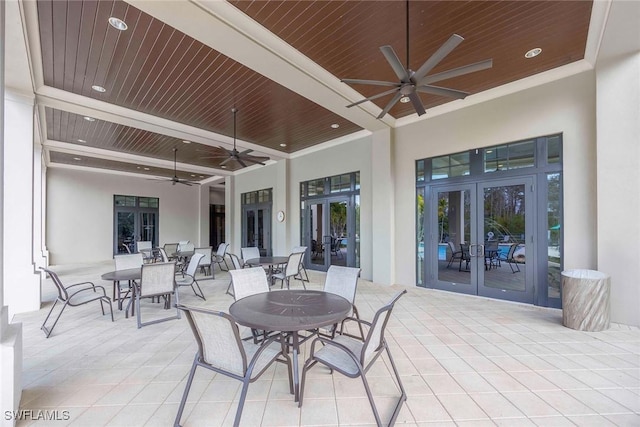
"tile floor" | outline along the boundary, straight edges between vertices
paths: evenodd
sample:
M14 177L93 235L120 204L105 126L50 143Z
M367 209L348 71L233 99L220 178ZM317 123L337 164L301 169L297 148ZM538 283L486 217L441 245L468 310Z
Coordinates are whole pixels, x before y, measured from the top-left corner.
M561 311L411 287L397 305L386 335L409 397L397 420L397 425L422 426L574 426L640 426L640 329L615 324L607 331L596 333L579 332L561 326ZM101 314L96 304L73 308L66 311L48 340L39 328L52 302L47 302L40 311L19 315L15 320L23 322L24 358L21 409L58 411L58 419L68 413L68 421L20 421L17 425L128 426L172 426L196 347L185 318L137 329L134 320L115 310L116 322ZM245 426L366 426L375 424L361 382L335 374L320 366L310 370L303 408L299 409L288 392L285 367L277 363L250 387L241 422ZM234 418L240 382L202 370L197 373L182 421L183 426L231 426ZM383 418L388 419L397 391L385 360L379 360L368 376ZM208 301L200 303L186 288L181 290L182 302L226 310L233 299L225 293L229 278L228 273L216 273L216 279L200 282ZM387 287L360 280L356 300L362 318L367 318L401 286ZM110 295L112 284L98 280L101 273L111 270L111 263L56 268L65 284L88 280L104 285ZM310 272L312 288L320 288L324 278L322 273ZM53 284L45 283L43 300L53 301Z

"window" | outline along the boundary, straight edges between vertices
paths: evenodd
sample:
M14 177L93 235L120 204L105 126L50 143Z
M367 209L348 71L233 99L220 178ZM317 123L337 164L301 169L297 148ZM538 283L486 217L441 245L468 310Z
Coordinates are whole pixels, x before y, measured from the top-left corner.
M499 146L489 147L484 150L484 172L492 172L516 169L530 167L534 167L535 141L526 141L522 142L514 143Z
M431 179L434 180L469 175L470 171L470 161L469 152L464 152L462 153L452 154L431 159L431 166L432 168ZM423 170L423 176L424 174L424 168Z

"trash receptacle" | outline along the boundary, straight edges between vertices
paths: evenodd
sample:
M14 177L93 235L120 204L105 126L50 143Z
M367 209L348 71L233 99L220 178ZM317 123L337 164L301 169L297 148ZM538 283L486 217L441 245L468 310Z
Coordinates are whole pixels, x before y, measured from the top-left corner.
M595 332L608 329L610 325L610 276L599 271L579 269L562 271L562 297L563 325L576 330Z

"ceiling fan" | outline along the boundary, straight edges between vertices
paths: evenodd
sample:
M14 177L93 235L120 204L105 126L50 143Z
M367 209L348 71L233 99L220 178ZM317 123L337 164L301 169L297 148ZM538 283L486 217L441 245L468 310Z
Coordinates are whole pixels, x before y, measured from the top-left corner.
M238 110L234 107L232 108L233 118L233 149L229 150L221 146L219 147L226 153L223 155L208 156L203 158L216 159L225 159L218 165L223 167L230 162L236 162L243 167L247 167L247 163L265 165L265 161L269 160L269 157L248 155L255 150L248 149L241 152L236 149L236 115Z
M186 179L178 178L177 175L177 154L178 148L173 148L172 150L174 154L174 176L170 178L156 178L155 181L161 181L172 182L172 185L175 185L177 183L189 186L195 184L199 185L199 182L191 181Z
M393 88L388 90L348 105L347 108L394 93L396 93L377 117L381 120L398 101L405 102L411 102L418 116L425 114L425 109L417 92L445 96L460 99L464 98L470 93L462 91L431 85L439 81L490 68L492 67L492 59L490 59L431 75L426 75L465 39L459 35L454 34L416 71L409 69L409 0L406 0L406 23L407 29L406 33L407 57L406 67L402 65L393 48L387 44L379 48L398 78L399 82L353 79L341 79L342 82L349 84L364 84L391 87Z

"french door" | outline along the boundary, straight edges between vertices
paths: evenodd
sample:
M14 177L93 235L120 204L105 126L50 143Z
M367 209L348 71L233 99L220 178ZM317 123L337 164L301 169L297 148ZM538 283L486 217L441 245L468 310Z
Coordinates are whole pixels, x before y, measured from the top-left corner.
M303 243L307 248L306 262L311 269L326 271L331 265L356 266L356 237L355 204L352 196L348 197L335 197L316 199L306 201L303 216Z
M271 203L266 204L256 204L249 206L242 207L242 247L258 247L261 256L272 256L271 237Z
M114 242L114 254L127 253L126 245L132 254L137 251L136 241L151 241L153 247L158 246L158 214L157 209L151 209L147 210L138 208L131 209L116 207L114 218L115 222L114 227L115 231Z
M426 244L425 253L425 276L430 287L451 291L528 303L534 303L535 242L534 237L534 181L532 177L446 185L433 185L428 188L428 215L425 215Z

